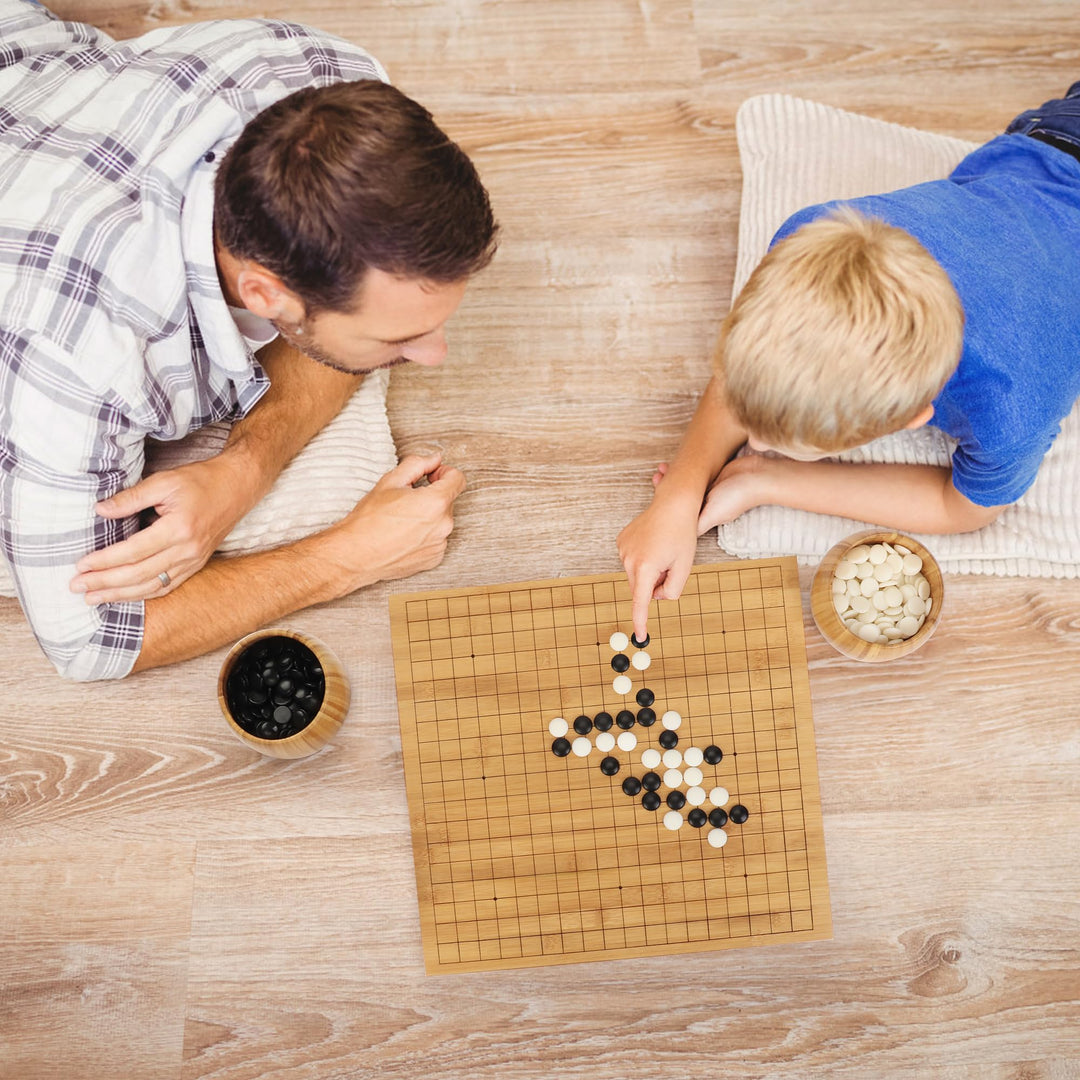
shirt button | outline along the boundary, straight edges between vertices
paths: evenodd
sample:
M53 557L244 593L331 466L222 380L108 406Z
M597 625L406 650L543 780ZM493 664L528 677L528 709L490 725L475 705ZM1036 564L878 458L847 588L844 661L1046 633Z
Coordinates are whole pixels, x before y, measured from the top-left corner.
M215 154L212 150L205 153L203 160L207 163L213 163L215 159Z

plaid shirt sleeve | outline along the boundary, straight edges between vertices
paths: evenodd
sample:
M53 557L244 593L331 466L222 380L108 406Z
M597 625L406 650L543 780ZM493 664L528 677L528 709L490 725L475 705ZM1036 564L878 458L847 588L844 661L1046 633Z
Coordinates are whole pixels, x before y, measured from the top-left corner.
M81 680L120 677L130 672L143 643L144 607L140 601L90 607L68 588L79 557L132 535L138 521L111 521L94 514L95 502L139 481L145 438L176 439L214 420L240 417L258 401L267 381L231 318L220 292L211 239L213 167L249 118L294 89L386 75L376 60L349 42L294 24L266 19L188 24L119 43L87 25L59 20L32 0L0 0L0 548L13 573L20 601L43 649L63 676Z

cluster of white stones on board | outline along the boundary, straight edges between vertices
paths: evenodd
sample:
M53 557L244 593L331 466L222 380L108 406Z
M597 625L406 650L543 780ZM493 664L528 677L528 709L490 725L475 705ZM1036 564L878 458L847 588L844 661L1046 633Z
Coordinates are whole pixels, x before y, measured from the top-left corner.
M646 748L639 759L646 771L641 777L627 776L622 783L623 793L635 798L640 794L644 809L654 812L666 803L668 809L663 818L664 827L674 831L687 822L694 828L712 825L706 836L711 847L723 847L728 837L723 827L730 821L741 826L750 815L745 806L737 804L726 810L731 795L719 784L706 791L701 764L716 765L723 759L723 750L715 745L678 749L681 714L669 709L659 718L662 729L658 741L662 749ZM639 740L631 729L638 725L647 729L656 724L655 694L644 686L636 694L637 713L625 707L614 716L603 710L594 717L580 715L570 724L563 716L552 719L547 727L554 740L551 748L554 755L587 757L594 748L605 754L599 769L610 778L618 773L623 765L611 752L617 748L627 753L635 750ZM624 673L632 667L642 672L651 665L651 658L645 649L650 639L641 642L618 631L608 641L615 654L610 664L617 674L613 682L614 691L625 698L633 688L632 679ZM624 652L631 643L637 650L631 658ZM621 729L617 737L610 732L613 726ZM667 796L661 799L660 789L667 788ZM684 818L682 810L689 805L690 809Z
M846 553L835 568L832 589L836 611L849 630L868 643L896 644L911 637L921 628L934 603L929 584L922 572L922 558L901 544L879 543L871 545L858 545Z

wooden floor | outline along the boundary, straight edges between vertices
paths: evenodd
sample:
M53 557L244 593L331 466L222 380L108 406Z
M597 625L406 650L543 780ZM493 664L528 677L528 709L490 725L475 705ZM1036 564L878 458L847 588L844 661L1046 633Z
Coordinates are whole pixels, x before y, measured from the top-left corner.
M835 655L806 622L835 937L827 942L474 975L424 976L393 686L386 586L295 617L294 623L333 644L352 676L355 705L334 747L309 760L283 764L256 757L226 732L214 695L221 653L112 685L64 685L42 659L14 602L0 601L0 843L0 1076L5 1080L353 1080L896 1077L941 1080L1062 1080L1080 1073L1080 582L951 578L945 622L923 652L881 669ZM648 500L651 465L672 451L706 376L709 347L726 307L734 268L740 177L733 126L736 107L751 93L782 91L972 140L991 137L1018 111L1059 93L1080 75L1080 25L1074 0L907 0L265 0L64 0L63 14L95 21L120 37L190 20L258 14L304 20L363 44L475 155L504 227L500 255L471 291L452 327L452 358L443 369L396 372L391 414L402 449L439 445L471 480L444 565L396 589L471 585L616 570L615 533ZM698 558L719 556L707 537Z

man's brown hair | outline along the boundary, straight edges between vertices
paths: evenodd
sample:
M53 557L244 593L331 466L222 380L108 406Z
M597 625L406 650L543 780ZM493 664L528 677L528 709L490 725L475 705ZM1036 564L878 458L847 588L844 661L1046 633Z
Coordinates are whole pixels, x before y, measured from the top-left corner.
M216 176L214 226L217 239L233 256L254 260L278 276L306 304L308 316L323 310L349 311L367 268L405 277L447 283L462 280L486 266L494 254L497 228L486 192L469 157L436 125L429 112L395 88L378 80L364 80L296 91L254 116L224 158Z

